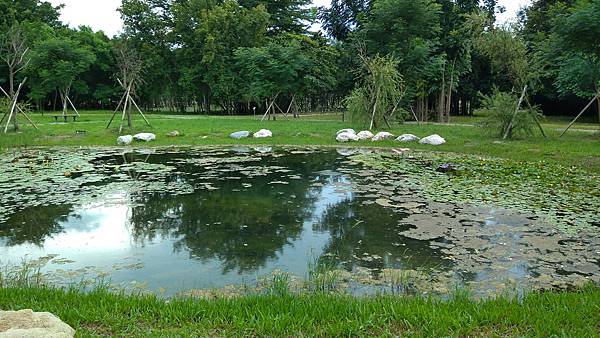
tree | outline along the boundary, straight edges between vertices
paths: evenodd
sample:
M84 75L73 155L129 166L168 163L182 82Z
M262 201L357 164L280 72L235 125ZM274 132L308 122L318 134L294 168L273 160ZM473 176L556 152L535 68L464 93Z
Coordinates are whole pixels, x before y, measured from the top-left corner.
M0 52L4 61L8 67L9 87L8 93L0 87L2 94L6 97L8 105L3 109L4 113L0 122L1 123L7 115L8 117L4 130L6 134L9 124L13 123L15 131L19 128L17 115L20 111L31 123L35 128L35 125L29 118L22 107L18 103L19 95L24 84L27 78L23 79L15 92L15 77L29 66L31 60L27 41L21 29L17 26L12 26L4 37L5 39L0 46Z
M309 61L296 43L287 46L271 43L264 47L240 48L235 51L235 58L240 76L244 84L244 95L247 100L261 102L266 99L270 101L267 105L265 116L272 112L276 112L276 108L286 115L290 110L290 106L285 112L278 106L276 101L279 96L295 96L299 89L303 75L307 73Z
M554 22L552 30L552 49L555 53L558 67L555 84L561 94L572 93L580 97L594 97L597 101L598 118L600 122L600 0L581 0L566 13L558 16Z
M377 128L384 122L389 125L388 118L394 116L397 110L399 102L403 94L402 85L402 77L398 70L398 61L392 57L382 57L378 55L371 58L361 53L361 58L363 62L364 69L361 75L361 85L355 89L347 99L349 113L354 120L358 122L363 122L368 121L370 130Z
M38 92L48 93L54 90L58 91L63 105L62 112L66 116L69 104L74 109L76 109L70 98L70 93L74 83L82 73L89 69L90 65L94 63L95 59L95 55L75 42L66 38L56 37L45 41L41 42L36 48L32 61L32 75L35 81Z

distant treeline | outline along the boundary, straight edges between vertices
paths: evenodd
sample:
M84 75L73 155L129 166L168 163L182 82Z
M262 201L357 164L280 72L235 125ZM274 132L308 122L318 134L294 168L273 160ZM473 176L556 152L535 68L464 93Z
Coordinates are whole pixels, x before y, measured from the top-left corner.
M115 52L117 44L134 50L143 63L142 80L132 90L137 102L147 110L168 110L187 113L238 114L264 113L269 105L290 113L314 111L340 111L346 109L347 97L360 85L365 71L360 55L392 57L402 80L402 93L398 111L437 120L446 115L468 115L481 105L482 97L500 91L520 94L523 86L527 86L532 105L539 104L546 114L574 115L600 91L600 0L534 0L530 7L519 13L518 21L510 25L499 25L494 18L499 9L496 0L333 0L329 8L314 8L310 0L123 0L120 10L125 26L123 34L112 38L86 27L69 28L59 20L60 9L42 0L0 0L0 30L3 62L0 66L0 85L11 94L26 77L19 99L37 110L61 110L65 92L77 107L92 109L115 109L124 89L117 83L119 69ZM10 51L15 39L27 47L27 52L18 69L10 69ZM590 111L590 116L600 115L599 100Z

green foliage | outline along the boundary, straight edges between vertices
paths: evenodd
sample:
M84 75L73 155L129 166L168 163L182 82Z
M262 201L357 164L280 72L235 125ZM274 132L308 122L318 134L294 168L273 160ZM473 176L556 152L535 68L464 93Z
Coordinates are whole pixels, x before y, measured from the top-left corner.
M391 114L397 112L397 106L403 94L403 85L402 76L398 70L398 61L392 57L382 57L378 55L372 58L363 55L364 70L361 76L360 84L350 95L346 100L348 111L352 120L357 123L366 124L370 124L370 129L377 128L383 124L384 120L392 117ZM393 116L402 119L400 114Z
M29 71L32 77L33 87L33 97L43 97L49 93L57 89L63 90L70 87L78 78L81 74L88 70L90 66L94 63L96 59L94 54L85 48L80 46L75 42L69 39L56 37L42 42L37 45L33 55L31 68Z
M538 120L543 117L538 109L534 107L526 108L521 107L515 116L515 112L519 99L516 95L496 90L493 95L483 97L483 107L475 113L486 116L486 120L481 124L487 132L495 136L502 137L511 124L513 129L509 135L511 137L519 135L525 136L529 136L533 134Z

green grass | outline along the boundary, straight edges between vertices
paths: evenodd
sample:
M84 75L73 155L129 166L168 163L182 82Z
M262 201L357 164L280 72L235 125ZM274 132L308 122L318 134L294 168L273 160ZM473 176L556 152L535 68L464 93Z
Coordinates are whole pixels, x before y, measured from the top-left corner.
M550 293L534 293L526 296L522 301L506 297L483 301L472 301L465 292L458 292L447 301L430 298L385 296L364 298L325 294L269 296L249 296L231 299L203 300L184 298L165 301L154 296L114 294L101 289L87 293L47 288L14 288L0 289L0 309L31 308L35 311L49 311L56 314L78 331L78 336L112 336L135 337L170 336L188 337L197 336L430 336L565 336L592 337L600 335L600 289L591 286L576 292Z
M136 117L134 130L125 130L123 134L148 131L157 134L158 140L149 146L188 145L223 145L234 144L251 145L260 144L283 145L367 146L394 147L409 147L417 149L433 149L433 147L415 144L401 144L391 141L377 143L361 142L341 145L335 141L335 131L347 127L352 127L351 123L342 123L340 114L315 114L295 120L286 120L281 115L277 121L260 122L258 117L209 117L205 116L153 114L149 116L153 128L145 127L143 121ZM595 171L600 171L600 135L594 132L594 126L588 124L574 125L575 131L567 133L563 138L557 138L568 121L554 119L545 126L549 139L538 136L510 141L502 141L484 134L482 129L469 124L478 122L476 117L470 120L462 118L457 125L417 124L395 125L390 131L395 134L412 133L422 137L435 133L441 134L449 143L435 150L494 156L522 161L554 161L569 165L575 165ZM22 123L23 127L19 133L0 134L0 149L6 150L17 147L44 146L115 146L118 133L115 126L107 130L106 125L110 115L109 111L83 112L80 122L64 124L52 124L53 120L47 112L44 117L37 113L33 116L41 131L37 131ZM257 140L251 138L238 141L227 138L230 133L241 130L256 131L266 127L274 132L274 138ZM179 130L184 135L176 138L169 138L165 135L172 130ZM76 131L86 131L78 135Z

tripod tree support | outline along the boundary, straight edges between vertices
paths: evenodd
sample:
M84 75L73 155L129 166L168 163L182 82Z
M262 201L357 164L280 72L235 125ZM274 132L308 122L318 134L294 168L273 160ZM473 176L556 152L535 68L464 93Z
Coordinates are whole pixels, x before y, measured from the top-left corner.
M598 92L594 98L589 102L577 116L568 126L562 133L560 136L561 137L569 130L584 113L600 96L600 92Z
M39 130L35 124L29 117L18 105L18 98L21 90L27 79L26 77L19 85L17 90L12 98L10 96L4 89L0 87L0 89L5 96L10 100L10 107L9 111L5 113L0 121L1 124L8 115L8 118L4 129L4 133L8 132L9 125L13 122L14 128L16 130L18 130L18 114L21 113L29 122L36 130Z

